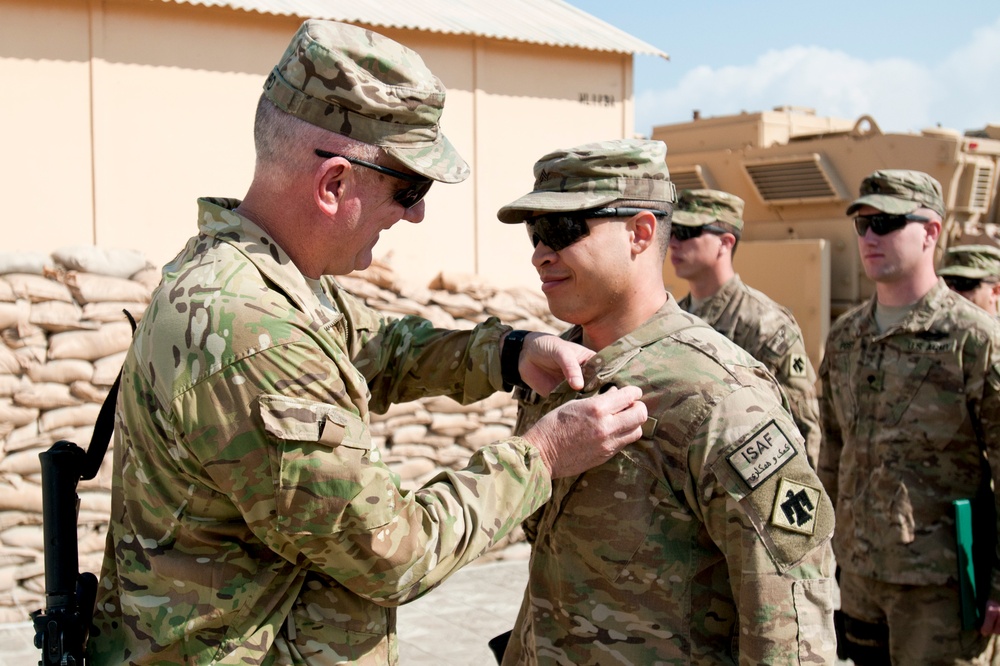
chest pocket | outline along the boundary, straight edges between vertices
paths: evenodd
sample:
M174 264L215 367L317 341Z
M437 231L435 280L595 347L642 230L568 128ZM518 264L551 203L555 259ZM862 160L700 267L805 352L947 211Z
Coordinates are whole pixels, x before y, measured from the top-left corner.
M676 502L673 494L651 469L643 450L656 445L644 436L607 462L571 480L557 481L539 531L542 547L552 549L556 557L565 562L579 561L588 569L613 582L617 580L636 555L649 541L658 516ZM665 557L658 543L656 557Z
M324 534L349 529L369 530L386 524L393 518L398 492L390 473L380 462L379 450L373 446L366 424L358 417L341 408L328 404L276 395L261 395L258 402L265 432L275 442L271 449L271 470L275 480L275 499L278 530L287 534Z
M955 357L955 342L951 340L930 344L905 340L900 344L885 344L880 371L874 371L870 377L864 377L867 390L882 394L870 403L874 406L876 423L905 430L912 428L926 429L931 423L936 434L935 442L946 445L965 419L965 386L960 364Z

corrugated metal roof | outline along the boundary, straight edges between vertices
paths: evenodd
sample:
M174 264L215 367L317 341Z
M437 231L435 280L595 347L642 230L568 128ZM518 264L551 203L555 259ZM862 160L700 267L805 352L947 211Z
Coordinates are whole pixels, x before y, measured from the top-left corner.
M267 14L329 19L381 27L420 30L450 34L479 36L538 44L617 53L648 54L669 58L665 52L561 0L361 0L162 0L168 2L231 8Z

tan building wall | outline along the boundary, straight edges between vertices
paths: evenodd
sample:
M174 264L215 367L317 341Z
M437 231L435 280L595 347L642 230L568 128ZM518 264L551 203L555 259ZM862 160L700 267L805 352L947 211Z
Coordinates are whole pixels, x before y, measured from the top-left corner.
M199 196L242 197L253 172L252 121L261 85L302 19L180 4L130 0L0 0L0 77L5 82L0 122L5 129L4 149L0 154L0 188L5 203L3 251L49 251L73 243L142 250L156 266L167 262L196 230L195 199ZM500 206L531 188L533 161L550 150L594 140L632 136L632 55L530 45L511 41L374 28L418 51L450 91L442 125L449 137L473 168L473 176L461 185L436 185L427 197L427 216L421 229L402 223L383 235L375 256L389 255L396 271L422 287L441 270L475 273L503 285L538 285L522 229L499 224L494 215Z

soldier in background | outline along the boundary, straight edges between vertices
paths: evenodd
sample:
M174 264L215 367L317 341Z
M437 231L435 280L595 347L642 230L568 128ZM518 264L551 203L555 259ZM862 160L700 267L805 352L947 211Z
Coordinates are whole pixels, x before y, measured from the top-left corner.
M535 190L498 211L501 222L524 225L534 248L532 259L553 315L575 325L562 335L597 352L584 366L585 387L580 391L563 383L546 398L522 389L516 432L522 432L559 406L623 383L641 387L649 416L642 439L594 470L555 482L551 500L524 525L532 547L527 590L502 664L741 664L832 663L834 657L832 551L833 509L810 463L780 387L763 366L700 319L682 311L663 287L662 272L675 193L665 161L666 146L660 141L617 140L554 151L535 163Z
M998 315L998 300L1000 300L1000 248L988 245L962 245L949 248L944 258L942 268L937 271L950 288L994 316Z
M115 429L113 507L89 651L92 664L397 664L395 606L419 597L497 542L549 497L552 478L580 473L640 436L646 413L634 386L574 404L529 431L482 448L460 472L444 472L416 491L404 493L368 434L369 411L428 395L448 395L465 404L485 397L522 377L545 393L565 375L582 387L579 363L592 354L553 336L525 335L508 340L509 328L492 319L469 331L439 330L420 317L386 318L340 288L332 277L368 267L379 235L401 219L416 224L424 218L424 195L434 181L459 182L469 174L467 165L439 130L445 90L416 53L370 30L328 21L306 21L263 86L254 129L257 158L254 178L244 199L199 199L199 232L169 265L135 336L123 368Z
M690 293L678 301L681 308L700 317L716 330L750 353L773 373L787 394L795 422L806 442L806 450L813 467L817 464L821 435L815 371L806 352L800 328L790 311L761 292L745 284L734 270L733 260L743 227L743 200L722 190L682 190L673 217L668 255L677 275L688 282Z
M992 569L992 587L981 630L962 630L956 541L952 502L985 493L987 509L997 501L989 482L1000 473L1000 323L946 287L934 271L934 254L945 210L939 183L923 172L882 169L863 179L859 197L846 210L853 215L861 261L867 276L875 282L875 296L837 319L830 332L820 370L824 435L819 474L835 503L837 518L834 546L839 568L844 629L841 648L858 665L986 664L992 648L990 635L1000 631L1000 573L992 556L977 564Z

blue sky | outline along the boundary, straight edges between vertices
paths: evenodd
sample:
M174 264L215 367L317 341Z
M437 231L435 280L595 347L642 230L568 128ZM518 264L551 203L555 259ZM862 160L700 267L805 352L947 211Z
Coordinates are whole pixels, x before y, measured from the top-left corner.
M884 131L903 132L939 125L965 130L1000 122L1000 1L996 0L842 0L825 4L802 0L566 0L573 5L669 53L670 61L647 55L635 55L636 132L647 136L655 125L689 120L695 108L705 117L766 110L782 105L811 107L819 115L853 119L869 113Z

